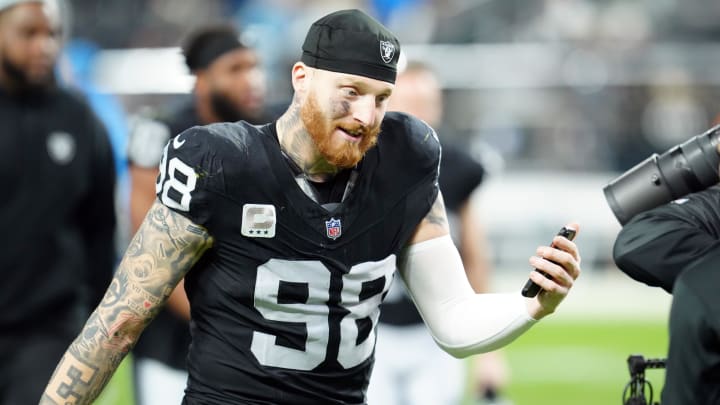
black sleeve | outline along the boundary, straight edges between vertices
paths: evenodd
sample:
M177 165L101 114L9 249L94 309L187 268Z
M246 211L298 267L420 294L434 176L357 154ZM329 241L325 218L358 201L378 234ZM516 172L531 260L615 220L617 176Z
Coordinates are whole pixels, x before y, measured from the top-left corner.
M171 139L166 145L160 162L158 183L156 187L156 194L160 202L172 210L177 212L199 225L209 228L213 215L213 206L215 194L224 193L224 171L222 163L226 152L233 148L226 140L216 134L207 126L197 126L188 129ZM235 161L241 160L236 156Z
M671 293L676 279L684 269L713 250L720 248L720 189L716 186L637 215L622 228L615 242L613 254L616 265L624 272L634 279L652 286L658 286Z
M442 156L440 168L439 182L445 204L449 211L457 211L463 205L482 182L484 178L485 172L484 168L481 163L474 158L469 152L458 145L446 142L442 143Z
M115 197L115 189L116 177L114 161L108 133L102 124L92 115L89 121L89 131L93 132L89 138L94 142L91 160L91 176L89 192L79 207L79 222L85 244L87 254L89 295L89 305L93 308L99 303L112 278L116 259L116 254L114 241L116 224Z

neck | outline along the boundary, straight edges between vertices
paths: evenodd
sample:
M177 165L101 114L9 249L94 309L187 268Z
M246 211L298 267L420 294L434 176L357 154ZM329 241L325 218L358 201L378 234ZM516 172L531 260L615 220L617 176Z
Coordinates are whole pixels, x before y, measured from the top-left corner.
M204 125L215 123L221 121L220 119L211 108L210 103L209 97L207 95L201 96L196 94L195 99L195 108L197 112L199 118Z
M0 59L0 88L13 97L32 98L43 96L51 91L56 84L53 76L49 77L47 83L41 84L34 84L27 81L20 71L15 72L9 67L5 66L6 63Z
M0 68L0 88L4 90L10 94L14 94L19 91L19 87L8 75L4 70L5 69Z
M339 172L339 168L331 164L325 159L317 148L311 136L305 128L300 117L300 104L295 96L288 110L277 120L277 132L279 141L281 148L304 173L307 178L313 181L320 182L327 181Z

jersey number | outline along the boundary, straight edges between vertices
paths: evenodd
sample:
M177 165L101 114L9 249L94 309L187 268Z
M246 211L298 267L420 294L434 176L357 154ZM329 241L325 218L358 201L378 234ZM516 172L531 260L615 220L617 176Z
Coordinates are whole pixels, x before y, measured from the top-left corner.
M339 307L348 313L341 318L339 326L339 342L332 343L329 323L331 278L329 270L319 261L292 261L272 259L258 268L254 302L256 308L265 319L285 323L278 330L296 323L305 327L306 336L303 350L277 344L277 335L254 331L250 349L261 365L300 370L312 370L327 359L330 346L337 345L337 362L346 369L359 365L372 354L375 341L375 328L379 315L379 308L383 294L389 289L396 257L392 255L382 261L363 263L352 267L351 271L343 276ZM283 296L282 292L294 287L296 292L294 300Z
M176 157L171 159L167 165L167 152L170 142L164 149L159 168L159 175L156 184L156 191L162 203L169 207L184 211L189 211L191 197L191 193L195 188L197 180L196 174L192 167L186 164Z

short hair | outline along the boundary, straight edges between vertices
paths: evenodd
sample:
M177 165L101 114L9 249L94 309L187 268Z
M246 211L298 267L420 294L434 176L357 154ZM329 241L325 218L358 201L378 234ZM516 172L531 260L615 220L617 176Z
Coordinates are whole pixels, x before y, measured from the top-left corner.
M233 27L229 25L214 25L201 28L193 32L187 37L182 46L182 52L185 57L185 62L189 69L193 72L207 67L223 54L236 49L244 49L249 47L241 41L237 30Z

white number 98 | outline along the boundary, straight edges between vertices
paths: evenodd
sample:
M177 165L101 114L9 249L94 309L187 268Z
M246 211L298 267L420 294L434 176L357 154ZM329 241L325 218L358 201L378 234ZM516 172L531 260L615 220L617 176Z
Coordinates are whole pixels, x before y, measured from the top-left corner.
M160 171L156 185L156 191L162 203L169 207L184 211L189 211L190 202L192 197L191 192L195 189L197 181L197 176L193 168L183 162L177 157L172 158L166 165L168 145L166 145L160 164L159 171ZM174 193L169 192L174 189Z

